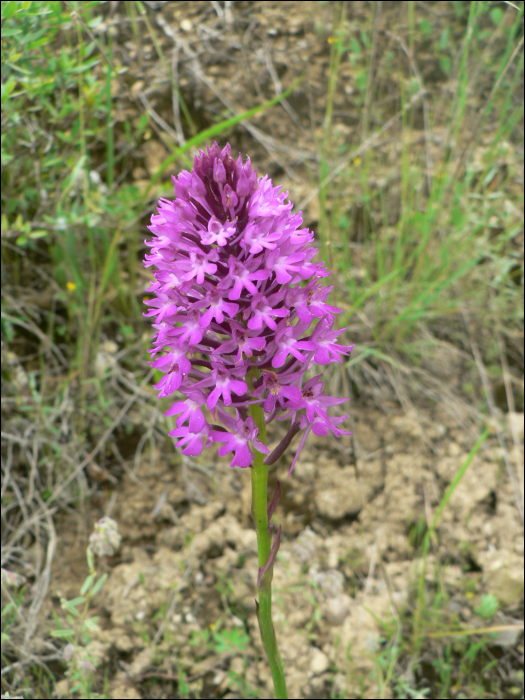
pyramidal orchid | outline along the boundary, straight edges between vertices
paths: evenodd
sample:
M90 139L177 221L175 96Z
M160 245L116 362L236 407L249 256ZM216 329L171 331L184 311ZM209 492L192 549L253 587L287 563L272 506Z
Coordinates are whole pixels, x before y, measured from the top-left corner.
M269 661L277 697L287 697L284 674L271 619L271 578L280 540L280 526L273 539L269 521L280 497L279 481L272 502L267 506L267 467L276 462L298 433L302 433L290 473L310 431L317 435L349 433L338 426L346 417L328 417L328 409L347 400L324 395L321 374L304 382L305 373L314 364L340 362L353 348L335 342L343 330L333 330L334 315L341 311L326 302L330 289L319 281L331 273L320 263L312 262L318 250L312 245L314 234L302 226L302 214L293 214L287 195L266 176L258 177L249 160L233 159L229 143L221 150L216 143L195 157L193 170L174 177L175 201L161 199L149 228L153 235L144 263L153 269L154 281L147 291L155 296L146 302L154 330L151 366L165 374L155 386L162 398L178 393L184 398L176 401L166 414L176 416L176 428L171 432L183 454L194 456L218 442L220 456L232 454L231 467L252 468L252 510L257 534L259 567L257 612L262 639ZM266 426L273 420L289 421L289 430L271 454L266 444Z

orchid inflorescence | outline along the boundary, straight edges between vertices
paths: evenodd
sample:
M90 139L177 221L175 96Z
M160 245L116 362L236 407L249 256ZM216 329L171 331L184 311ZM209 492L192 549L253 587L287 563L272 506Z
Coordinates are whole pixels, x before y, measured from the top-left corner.
M335 343L342 330L332 330L335 314L341 311L326 302L332 287L324 286L318 281L331 273L321 264L312 262L317 250L312 245L313 233L302 227L302 213L292 214L292 205L266 175L258 178L249 158L243 163L241 155L234 161L229 143L221 150L216 143L196 155L192 172L184 171L173 178L176 200L161 199L149 228L154 235L144 265L155 266L154 281L148 290L156 296L146 301L155 331L151 366L166 373L155 386L162 398L179 391L186 398L175 402L165 415L178 416L175 429L170 432L185 455L198 455L213 443L220 443L219 456L234 452L231 466L249 467L253 460L252 448L267 455L264 464L274 464L299 431L304 431L289 472L290 474L310 430L319 435L348 433L337 426L348 416L328 417L327 409L347 399L325 396L320 374L303 383L304 373L315 363L340 362L353 348ZM258 437L259 430L249 412L254 403L263 407L266 425L274 419L292 421L286 435L272 453ZM215 423L210 423L202 408L208 408Z

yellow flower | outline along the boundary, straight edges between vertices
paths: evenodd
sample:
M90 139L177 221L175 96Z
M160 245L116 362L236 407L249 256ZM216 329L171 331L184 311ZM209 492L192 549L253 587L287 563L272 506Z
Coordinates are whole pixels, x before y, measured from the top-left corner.
M69 291L73 291L76 289L77 285L73 282L68 281L66 284L66 286Z

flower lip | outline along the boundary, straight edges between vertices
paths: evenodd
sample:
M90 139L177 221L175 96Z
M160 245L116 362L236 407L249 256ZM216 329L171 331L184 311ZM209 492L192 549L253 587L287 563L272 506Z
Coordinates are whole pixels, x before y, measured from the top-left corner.
M226 221L223 223L213 215L209 220L207 231L201 234L201 240L203 244L208 245L216 244L219 246L224 246L227 244L227 240L233 236L236 232L236 222Z

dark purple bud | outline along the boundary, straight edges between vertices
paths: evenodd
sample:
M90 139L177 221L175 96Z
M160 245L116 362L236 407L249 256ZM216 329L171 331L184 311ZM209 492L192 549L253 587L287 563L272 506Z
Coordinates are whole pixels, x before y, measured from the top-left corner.
M216 158L214 163L213 172L213 179L218 183L223 185L226 181L226 171L222 162L220 159Z
M194 172L192 176L191 187L192 193L196 196L204 197L207 192L203 182L199 176Z
M238 202L238 198L236 194L230 186L231 185L225 185L222 195L222 203L224 207L228 209L232 208L236 206Z
M237 183L236 187L236 191L239 197L244 197L248 194L250 189L248 180L245 174L242 172Z

